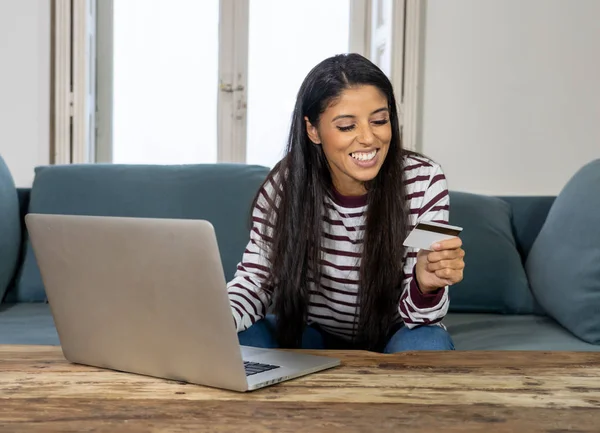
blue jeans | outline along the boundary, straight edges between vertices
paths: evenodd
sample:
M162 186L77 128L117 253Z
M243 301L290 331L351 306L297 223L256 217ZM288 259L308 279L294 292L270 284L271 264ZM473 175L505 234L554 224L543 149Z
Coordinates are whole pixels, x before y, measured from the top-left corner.
M410 329L403 326L390 337L382 353L392 353L409 351L455 350L452 339L446 330L438 326L422 326L417 328ZM265 319L259 321L246 330L237 334L241 345L265 348L277 348L278 346L275 336L275 317L269 314ZM352 344L329 334L314 326L307 326L303 334L301 348L306 349L352 349Z

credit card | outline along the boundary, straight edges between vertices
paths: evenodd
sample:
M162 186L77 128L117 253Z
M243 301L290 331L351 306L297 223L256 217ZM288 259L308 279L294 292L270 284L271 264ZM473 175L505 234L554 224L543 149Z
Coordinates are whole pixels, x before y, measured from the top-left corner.
M432 250L432 245L438 242L459 236L463 229L463 228L451 225L432 222L419 222L404 241L404 246L409 247L426 250Z

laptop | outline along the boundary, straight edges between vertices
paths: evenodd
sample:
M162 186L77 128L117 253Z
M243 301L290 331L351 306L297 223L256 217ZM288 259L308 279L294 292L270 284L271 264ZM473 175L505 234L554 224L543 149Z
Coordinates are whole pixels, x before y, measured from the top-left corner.
M138 218L39 214L28 214L25 219L31 242L39 267L64 356L69 361L74 363L242 392L253 390L340 365L340 359L271 349L262 349L240 346L228 298L225 279L215 232L210 222L202 220Z

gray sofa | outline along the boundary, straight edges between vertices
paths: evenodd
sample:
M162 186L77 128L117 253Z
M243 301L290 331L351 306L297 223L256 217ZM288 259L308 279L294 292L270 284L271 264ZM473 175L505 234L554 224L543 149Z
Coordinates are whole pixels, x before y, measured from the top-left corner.
M208 219L215 226L227 280L231 278L247 242L251 200L268 171L265 167L229 164L172 166L122 165L92 165L46 166L37 168L32 188L16 189L6 166L0 156L0 300L0 344L59 344L43 285L23 222L26 212L116 216L185 218ZM556 197L494 197L451 191L451 223L465 227L462 236L467 254L465 280L451 289L451 308L445 322L458 350L563 350L600 351L600 345L587 342L577 336L541 306L530 284L531 273L546 272L539 267L532 271L528 266L529 256L555 202ZM176 296L175 287L164 287Z

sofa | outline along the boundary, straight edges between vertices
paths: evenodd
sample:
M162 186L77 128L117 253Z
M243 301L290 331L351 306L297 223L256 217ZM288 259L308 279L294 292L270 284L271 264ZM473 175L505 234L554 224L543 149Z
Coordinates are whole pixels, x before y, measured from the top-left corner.
M16 188L7 166L0 157L0 314L0 344L35 344L58 345L59 341L35 258L23 219L28 212L88 215L205 219L214 224L227 280L232 277L247 242L252 198L269 171L266 167L238 164L146 165L91 164L36 167L32 188ZM454 341L457 350L477 350L600 351L600 340L595 337L600 318L591 317L599 309L600 279L600 261L590 260L591 278L586 277L588 294L581 295L576 287L554 292L548 288L563 277L552 274L558 267L554 253L547 257L547 240L559 232L551 224L560 214L563 198L542 196L495 197L456 191L450 191L450 222L465 228L461 235L467 255L464 281L450 288L450 310L444 322ZM597 188L594 172L600 173L600 159L582 168L590 188ZM599 209L590 217L600 223ZM592 242L588 253L594 255L596 251ZM176 296L176 287L164 287ZM575 207L573 214L586 211ZM575 220L575 226L588 223ZM581 184L571 188L581 191ZM587 321L582 332L581 321Z

